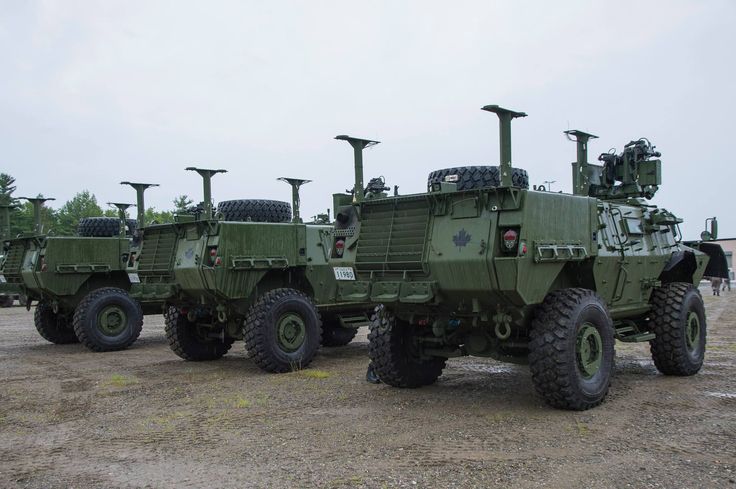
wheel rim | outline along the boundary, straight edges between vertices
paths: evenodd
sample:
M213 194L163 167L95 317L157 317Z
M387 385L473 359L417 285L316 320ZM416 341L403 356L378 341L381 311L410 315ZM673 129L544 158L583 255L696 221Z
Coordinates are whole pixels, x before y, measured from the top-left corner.
M579 368L584 378L588 379L594 376L600 369L603 354L602 339L600 334L595 326L586 322L581 327L578 332L576 342L576 355Z
M693 311L688 314L686 328L686 341L687 347L690 352L694 352L698 349L700 341L700 331L701 327L699 318L697 313Z
M287 313L280 318L277 324L277 337L280 348L287 352L293 352L299 349L302 345L306 337L306 326L303 320L299 315L292 313Z
M98 315L97 322L99 330L104 334L108 336L115 336L122 332L127 327L127 316L124 310L120 307L116 305L112 305L104 308Z

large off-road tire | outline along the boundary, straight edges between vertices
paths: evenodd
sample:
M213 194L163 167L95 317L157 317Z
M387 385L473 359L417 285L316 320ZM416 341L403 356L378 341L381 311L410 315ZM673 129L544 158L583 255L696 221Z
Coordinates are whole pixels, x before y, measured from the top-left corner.
M188 320L186 313L175 307L169 307L165 313L165 333L171 349L180 357L189 361L207 361L219 359L229 351L235 339L225 337L224 339L207 337L207 328L198 327L196 323Z
M37 304L34 314L34 323L37 330L42 337L51 343L60 344L67 344L79 342L71 323L70 317L62 314L54 313L51 305L42 301Z
M369 340L369 355L375 375L383 382L394 387L409 388L414 388L433 384L441 374L446 364L446 359L441 357L422 358L417 352L413 339L416 332L416 327L405 321L395 318L388 319L378 313L370 325Z
M650 349L655 365L660 372L667 375L688 376L696 374L702 368L706 344L706 325L705 310L702 298L697 288L689 283L676 282L663 285L653 291L650 301L652 308L649 318L649 328L656 336L650 343Z
M107 287L94 290L85 296L76 309L73 321L74 330L80 342L93 351L100 352L115 351L125 349L135 342L141 333L143 322L143 313L140 304L135 300L124 290L112 287Z
M604 301L593 291L580 288L571 288L550 292L537 310L532 323L529 359L533 382L537 391L549 405L560 409L581 410L592 408L603 401L609 389L614 361L614 332L611 319Z
M344 346L350 343L357 334L357 328L346 328L341 325L339 318L331 316L323 316L322 325L323 334L322 335L322 345L328 347L335 347Z
M134 235L137 228L137 220L135 219L126 219L126 235L128 236L132 236Z
M111 237L118 236L120 231L120 222L119 218L100 217L81 218L78 225L78 235L84 237ZM134 219L126 219L126 235L131 236L134 232L137 226L137 221Z
M319 347L322 335L322 323L316 307L310 298L298 290L286 288L280 288L264 293L251 308L244 323L244 338L248 354L260 368L268 372L279 373L293 371L306 367L313 359Z
M78 225L78 232L79 236L88 237L111 237L119 234L119 221L117 218L99 217L81 218Z
M220 202L217 207L217 213L222 215L224 221L237 221L270 222L274 223L289 222L292 218L291 205L286 202L272 200L254 199L247 199L243 200L232 200Z
M449 176L457 176L456 184L458 190L467 190L493 187L497 187L501 185L501 180L500 171L498 166L468 166L464 167L457 167L442 169L431 172L428 176L428 186L431 190L432 184L443 182ZM512 168L512 178L513 186L526 189L529 189L529 179L526 170L519 168Z

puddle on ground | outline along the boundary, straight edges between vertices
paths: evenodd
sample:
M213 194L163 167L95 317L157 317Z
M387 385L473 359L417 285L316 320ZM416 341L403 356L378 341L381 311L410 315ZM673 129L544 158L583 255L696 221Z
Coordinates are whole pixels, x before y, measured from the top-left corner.
M718 398L723 399L736 399L736 393L713 392L705 392L706 395L709 396Z
M482 373L494 374L509 373L515 371L518 367L512 364L505 364L501 363L497 364L493 363L473 362L467 360L461 363L455 363L455 362L448 364L449 367L460 370Z

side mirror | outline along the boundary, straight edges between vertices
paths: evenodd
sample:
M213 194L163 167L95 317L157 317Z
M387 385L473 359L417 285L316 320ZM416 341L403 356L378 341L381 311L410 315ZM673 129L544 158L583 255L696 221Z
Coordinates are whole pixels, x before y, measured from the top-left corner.
M701 234L701 240L705 241L709 241L716 240L718 235L718 225L716 217L706 219L705 224L706 229Z

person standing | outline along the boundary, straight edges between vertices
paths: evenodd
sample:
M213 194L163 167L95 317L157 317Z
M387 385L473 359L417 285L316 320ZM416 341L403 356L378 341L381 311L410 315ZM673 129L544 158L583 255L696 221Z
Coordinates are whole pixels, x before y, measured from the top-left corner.
M720 296L720 290L722 283L723 278L717 277L711 277L711 286L713 291L713 295L716 296Z

